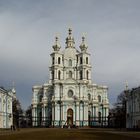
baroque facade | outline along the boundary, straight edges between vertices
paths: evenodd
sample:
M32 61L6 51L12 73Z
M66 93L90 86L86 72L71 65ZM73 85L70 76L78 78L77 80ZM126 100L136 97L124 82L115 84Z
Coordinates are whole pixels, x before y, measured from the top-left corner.
M127 115L126 113L126 128L131 128L129 129L135 128L139 128L140 130L140 87L136 87L138 88L134 88L130 90L127 90L126 107L127 110L126 111Z
M72 35L72 29L69 29L68 33L68 37L66 39L66 45L65 49L61 51L61 47L59 44L58 37L56 37L55 43L53 46L53 52L50 54L52 62L50 68L49 67L50 73L50 78L49 82L42 85L36 85L32 87L33 92L32 105L32 125L35 126L57 126L61 127L67 125L83 126L87 126L91 125L92 126L107 125L107 119L109 110L108 91L107 86L101 86L92 83L91 74L91 65L90 54L88 51L88 47L85 42L85 37L82 37L82 42L80 46L80 51L75 48L75 43L74 39Z
M10 128L11 126L12 124L13 126L13 117L12 104L13 98L16 98L16 93L15 89L9 90L7 90L2 87L0 87L0 128Z

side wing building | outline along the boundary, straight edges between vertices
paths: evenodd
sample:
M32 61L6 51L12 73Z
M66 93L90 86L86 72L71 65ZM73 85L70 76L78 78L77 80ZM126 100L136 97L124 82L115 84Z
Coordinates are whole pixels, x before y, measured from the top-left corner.
M13 108L12 110L13 103L13 99L16 98L16 93L15 89L9 90L4 89L3 87L0 87L0 128L10 128L11 126L12 124L13 126Z
M126 103L126 128L129 129L140 129L140 87L136 87L138 88L132 88L131 90L127 90L126 93L127 93L126 100L127 98Z

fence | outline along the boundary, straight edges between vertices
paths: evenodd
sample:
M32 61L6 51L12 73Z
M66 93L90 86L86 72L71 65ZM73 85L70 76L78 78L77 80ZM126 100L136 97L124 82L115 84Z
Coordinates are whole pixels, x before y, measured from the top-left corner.
M52 122L51 118L47 117L32 117L32 126L35 127L54 127L53 124L53 120ZM108 117L89 117L88 122L88 126L91 127L108 127ZM62 122L63 121L59 121L60 126L61 126ZM81 122L80 120L81 123L79 124L82 124L82 120ZM80 125L82 126L84 125ZM74 125L74 122L73 123Z

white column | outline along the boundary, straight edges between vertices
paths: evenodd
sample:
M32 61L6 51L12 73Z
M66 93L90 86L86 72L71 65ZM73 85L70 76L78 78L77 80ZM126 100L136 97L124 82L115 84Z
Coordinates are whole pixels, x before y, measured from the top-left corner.
M54 79L57 79L57 71L58 70L54 69Z
M55 101L52 105L52 126L56 125L54 124L55 118ZM48 117L48 111L45 112L47 112L46 116ZM47 108L48 108L48 107L47 106Z
M79 125L79 120L80 120L79 117L79 103L76 103L76 119L78 122L75 124Z
M67 118L67 108L65 104L64 109L64 118L66 124Z
M79 116L80 120L79 118L80 122L83 121L83 104L80 103L80 107L79 105L80 109L80 114L79 112L80 118ZM81 125L81 124L80 123L80 125Z
M37 126L37 107L34 107L34 126Z
M46 116L46 106L44 106L44 120Z
M35 115L35 108L34 106L32 110L33 120L33 126L35 126L35 120L36 122Z
M55 117L54 119L55 115L55 106L54 108L55 105L53 103L52 108L52 121L54 121Z
M84 125L88 125L88 104L86 102L84 105L84 121L86 121L86 124Z
M65 119L65 108L64 110L65 106L63 102L62 111L62 120L64 120L63 124L63 126L66 120Z
M60 107L58 103L55 108L55 120L59 121L60 119Z
M85 108L86 104L84 102L82 105L82 114L83 118L82 116L82 121L86 120L85 119L85 110L86 112Z
M79 102L79 121L81 121L81 104Z
M74 73L74 79L76 79L76 73L77 73L75 68Z
M105 111L105 123L107 122L107 118L106 107L104 113ZM106 125L107 125L108 124L106 124Z
M106 117L108 117L109 113L109 108L106 108Z
M67 79L66 78L66 72L67 71L63 70L63 80Z
M61 119L61 124L62 126L63 116L63 101L61 105L61 111L60 109L61 113L60 111Z
M76 74L76 79L79 80L80 79L79 72L77 69Z
M45 115L44 112L44 105L42 105L42 110L41 108L42 112L42 117L41 115L42 119L40 120L42 120L41 125L44 125L44 118L45 120L44 115Z
M46 105L44 105L43 108L43 115L44 113L43 117L44 125L46 125Z
M99 108L96 106L95 105L96 109L95 113L96 119L97 120L99 119L96 117L100 117L98 115Z
M83 69L83 79L85 79L85 69Z
M35 113L34 106L32 109L32 120L33 120L32 124L34 127L34 123L35 117L34 119Z

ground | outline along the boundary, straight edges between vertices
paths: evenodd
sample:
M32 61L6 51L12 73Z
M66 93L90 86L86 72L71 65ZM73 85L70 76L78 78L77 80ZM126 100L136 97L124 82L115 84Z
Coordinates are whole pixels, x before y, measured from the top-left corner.
M130 132L117 130L111 129L93 129L89 128L75 129L68 129L50 128L28 128L24 129L20 129L18 132L17 130L13 132L9 131L0 131L0 140L119 140L136 140L140 139L140 132Z

